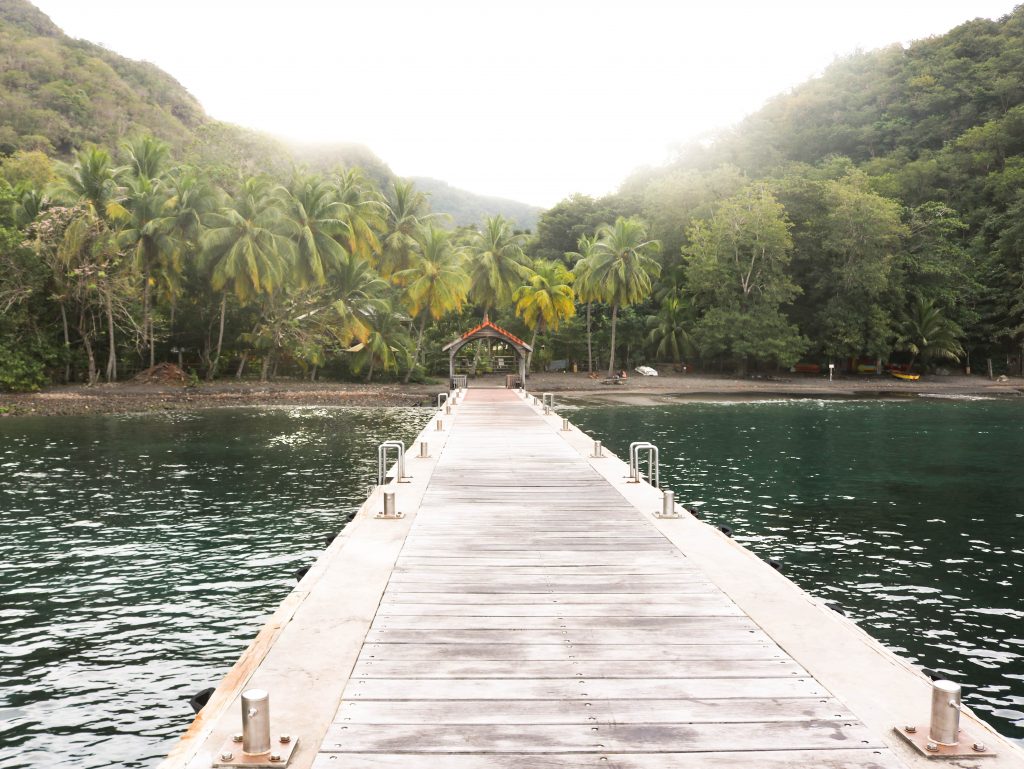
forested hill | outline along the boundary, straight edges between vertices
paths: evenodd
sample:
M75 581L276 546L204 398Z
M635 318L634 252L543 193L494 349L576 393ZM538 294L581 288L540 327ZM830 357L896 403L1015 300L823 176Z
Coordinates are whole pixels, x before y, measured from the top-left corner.
M456 188L443 181L426 177L412 177L411 179L419 189L430 195L430 204L433 210L448 213L452 218L452 223L457 226L470 225L478 225L485 216L501 215L512 221L518 230L533 231L536 227L537 221L542 209L524 203L502 198L484 196Z
M803 358L885 357L910 345L906 340L918 310L934 312L949 336L962 340L963 352L948 358L966 360L966 352L1019 361L1024 329L1024 5L999 20L972 19L942 35L841 58L819 76L770 101L765 107L709 142L680 147L674 163L635 172L613 197L587 204L642 218L662 245L663 288L685 296L691 315L682 326L705 355L783 362ZM742 275L743 291L734 296L727 291L726 233L733 224L752 242L765 235L748 218L752 210L778 224L775 260L766 260L758 289ZM590 210L569 199L542 217L538 231L554 243L566 223L587 222Z
M211 119L196 99L175 79L150 63L127 59L98 45L66 36L46 15L26 0L0 0L0 156L34 149L64 160L88 143L115 148L124 138L146 132L168 142L181 160L204 166L221 166L227 175L239 168L249 172L266 171L280 175L289 173L294 164L318 171L358 167L383 190L396 178L388 165L365 146L349 143L302 145L282 142L269 136ZM489 198L453 188L434 180L421 180L431 194L433 210L450 213L457 224L479 224L484 215L505 214L525 229L534 226L539 209L510 201Z
M0 0L0 149L8 154L15 149L41 150L52 154L67 155L87 142L111 146L132 130L146 130L180 148L189 141L198 127L210 122L199 103L175 80L152 64L128 60L95 44L67 37L46 15L24 0Z

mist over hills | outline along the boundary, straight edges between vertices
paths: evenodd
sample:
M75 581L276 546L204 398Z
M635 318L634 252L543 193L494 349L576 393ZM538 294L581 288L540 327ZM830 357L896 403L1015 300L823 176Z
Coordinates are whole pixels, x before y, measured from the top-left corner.
M253 172L264 171L281 176L297 165L316 170L359 167L384 189L397 175L366 146L347 142L304 144L283 141L263 133L212 119L181 83L151 63L127 59L97 44L68 37L48 16L26 0L0 0L0 156L20 150L38 150L66 161L76 149L90 143L115 148L122 139L138 133L149 133L168 142L180 160ZM435 211L450 213L455 224L478 224L484 215L502 214L517 221L521 228L533 227L540 209L520 203L480 196L436 180L422 180Z

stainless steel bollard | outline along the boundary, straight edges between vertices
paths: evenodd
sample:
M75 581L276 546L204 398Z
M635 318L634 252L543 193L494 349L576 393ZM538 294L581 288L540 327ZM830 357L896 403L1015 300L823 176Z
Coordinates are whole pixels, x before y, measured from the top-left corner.
M428 442L424 441L420 441L419 446L419 458L429 458L429 446Z
M393 492L384 492L384 509L383 513L385 517L394 517L396 512L396 494Z
M602 441L594 441L593 448L592 457L598 458L603 456L602 447Z
M544 407L544 414L548 416L551 412L551 410L550 406L546 405Z
M244 753L251 755L259 755L268 753L271 749L269 705L269 695L266 690L258 689L249 689L241 694L242 720L242 749ZM391 494L392 500L395 495Z
M954 682L946 680L933 681L929 735L930 739L942 745L958 745L959 722L961 698L961 686Z
M568 418L563 418L562 421L562 430L565 431L570 431L570 423Z
M444 430L443 421L444 420L438 419L436 422L436 430L438 431L442 431Z
M446 415L451 415L452 411L451 410L451 405L446 403L445 410Z
M675 499L674 492L670 490L664 490L663 495L662 517L673 517L676 515L675 508Z

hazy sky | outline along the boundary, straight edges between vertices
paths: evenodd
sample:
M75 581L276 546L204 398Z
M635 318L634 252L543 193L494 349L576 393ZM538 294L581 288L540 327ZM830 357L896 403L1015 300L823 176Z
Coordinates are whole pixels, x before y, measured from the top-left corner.
M941 33L974 16L997 18L1011 11L1015 0L709 0L697 3L680 0L360 0L37 0L33 0L72 36L92 40L128 57L152 61L182 82L214 117L294 139L364 142L399 174L434 176L463 188L546 206L575 191L599 195L613 190L634 167L664 160L671 145L736 122L774 96L821 72L836 56Z

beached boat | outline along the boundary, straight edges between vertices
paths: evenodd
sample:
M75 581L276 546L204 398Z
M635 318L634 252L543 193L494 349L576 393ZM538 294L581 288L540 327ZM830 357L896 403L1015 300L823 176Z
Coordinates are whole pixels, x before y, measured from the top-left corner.
M920 379L921 374L914 374L895 371L890 371L889 373L896 378L906 381L916 381Z

